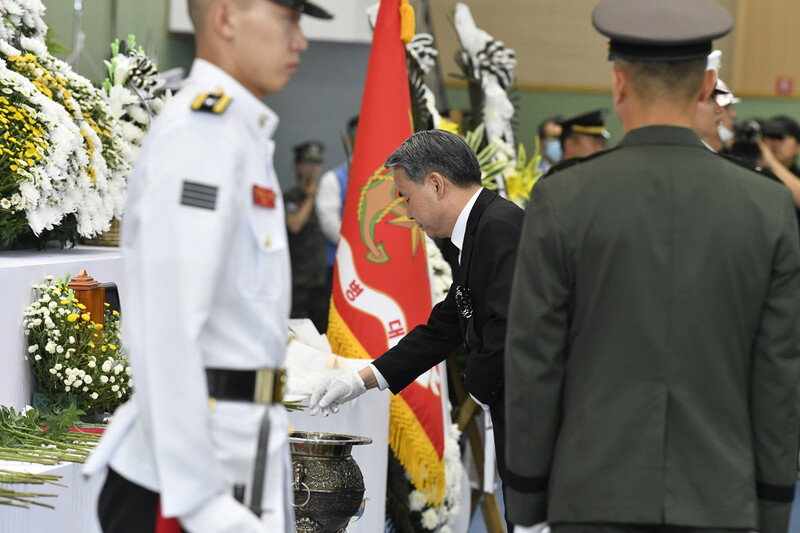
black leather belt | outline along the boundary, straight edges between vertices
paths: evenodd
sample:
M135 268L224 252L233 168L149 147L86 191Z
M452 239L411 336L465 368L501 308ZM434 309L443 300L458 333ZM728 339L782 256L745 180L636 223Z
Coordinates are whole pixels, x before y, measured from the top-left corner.
M209 397L219 400L241 401L265 404L273 404L282 402L285 389L286 374L284 369L231 370L227 369L206 369L208 391Z

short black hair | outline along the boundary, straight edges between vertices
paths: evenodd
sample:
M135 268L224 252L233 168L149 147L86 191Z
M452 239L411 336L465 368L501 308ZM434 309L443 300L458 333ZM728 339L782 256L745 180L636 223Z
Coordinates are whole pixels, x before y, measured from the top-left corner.
M784 114L775 116L769 119L769 122L778 125L780 130L782 130L784 136L790 136L795 138L800 143L800 126L796 120L789 116Z
M688 103L700 90L704 79L707 62L706 58L681 61L662 62L656 61L638 61L616 58L615 63L628 71L633 93L642 100L660 100L667 99L673 101L677 100Z
M402 167L411 181L418 185L422 184L426 176L432 172L438 172L457 187L466 188L471 185L481 185L481 169L476 155L472 148L459 136L443 130L434 129L417 132L404 141L387 159L383 166L389 168Z
M347 130L346 130L348 135L353 136L353 131L357 129L358 125L359 117L359 115L355 115L348 120L347 125Z

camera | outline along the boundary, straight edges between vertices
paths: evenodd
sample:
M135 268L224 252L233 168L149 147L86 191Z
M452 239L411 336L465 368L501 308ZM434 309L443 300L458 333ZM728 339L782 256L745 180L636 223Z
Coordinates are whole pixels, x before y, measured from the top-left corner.
M753 164L754 164L760 154L760 149L756 141L764 135L762 125L759 121L753 120L748 120L736 125L734 132L734 138L730 153L735 156L744 159Z

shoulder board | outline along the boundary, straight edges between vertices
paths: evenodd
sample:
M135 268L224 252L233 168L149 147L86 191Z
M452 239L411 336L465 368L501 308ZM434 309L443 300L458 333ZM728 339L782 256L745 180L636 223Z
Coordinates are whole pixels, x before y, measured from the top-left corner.
M197 111L208 112L214 114L220 114L224 112L230 104L231 100L230 96L226 95L221 89L217 89L214 93L199 93L190 106L192 110Z
M548 178L557 173L566 169L586 162L611 152L617 149L617 146L582 158L578 157L561 161L550 167L545 175L541 179Z

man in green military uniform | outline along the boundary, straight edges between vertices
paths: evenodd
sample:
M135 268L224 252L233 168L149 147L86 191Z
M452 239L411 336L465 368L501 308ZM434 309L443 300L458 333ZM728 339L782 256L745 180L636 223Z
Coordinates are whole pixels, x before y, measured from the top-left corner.
M291 318L310 318L319 332L324 333L327 327L327 300L331 297L326 288L326 243L314 205L318 189L318 181L322 165L324 148L320 142L310 141L293 147L298 185L285 193L284 197L292 271L292 299Z
M787 532L797 464L800 367L800 249L791 196L786 188L707 150L690 127L698 102L708 98L714 87L714 73L703 71L712 40L730 32L731 16L712 0L602 0L593 12L593 25L610 40L613 103L626 135L618 147L561 170L557 178L544 180L534 188L523 228L510 303L505 366L507 421L507 507L511 520L529 532L546 521L555 533L733 531Z

